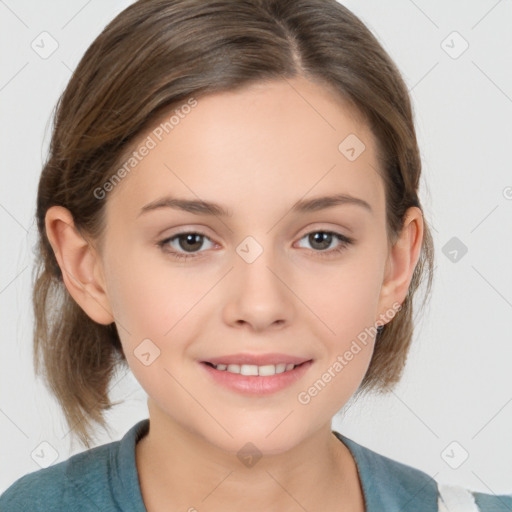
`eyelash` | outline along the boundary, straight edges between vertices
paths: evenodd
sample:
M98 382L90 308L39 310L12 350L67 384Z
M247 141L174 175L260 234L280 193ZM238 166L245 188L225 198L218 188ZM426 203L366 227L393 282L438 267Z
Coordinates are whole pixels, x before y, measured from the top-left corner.
M340 243L335 249L325 250L316 250L312 249L312 251L321 257L330 257L342 252L344 250L350 245L354 243L353 239L339 233L333 231L321 230L316 230L305 234L300 240L313 234L322 233L334 236ZM189 231L176 234L157 243L157 245L168 255L175 259L184 261L199 257L196 253L182 253L168 250L168 243L187 235L199 235L211 241L207 235L198 231Z

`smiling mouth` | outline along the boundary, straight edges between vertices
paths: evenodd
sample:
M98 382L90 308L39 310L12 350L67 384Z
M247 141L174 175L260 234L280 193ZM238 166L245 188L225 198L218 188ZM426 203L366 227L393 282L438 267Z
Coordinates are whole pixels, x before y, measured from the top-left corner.
M262 365L238 364L215 364L208 362L202 362L205 364L219 371L224 371L229 373L238 374L246 376L271 376L291 371L309 361L300 364L286 363Z

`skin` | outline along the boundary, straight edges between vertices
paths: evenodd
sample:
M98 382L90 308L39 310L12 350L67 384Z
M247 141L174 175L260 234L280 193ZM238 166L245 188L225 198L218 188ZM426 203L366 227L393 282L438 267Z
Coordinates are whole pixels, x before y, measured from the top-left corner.
M420 251L423 233L422 214L418 208L409 208L399 240L391 247L386 235L384 184L379 174L375 137L353 109L329 88L300 78L255 84L235 92L225 92L198 98L198 105L107 196L107 225L101 247L79 235L68 210L58 206L47 210L46 229L70 294L92 319L104 325L116 321L128 364L149 397L150 432L135 447L142 494L148 511L173 510L236 510L364 511L364 501L356 466L349 450L332 435L331 419L358 389L370 362L374 346L374 338L306 405L296 398L326 372L340 354L347 352L356 336L404 300ZM239 352L255 354L278 352L314 359L305 377L275 394L259 397L243 395L213 383L198 361ZM180 197L213 201L232 211L232 217L200 215L164 207L139 215L143 206L169 194ZM295 201L343 192L369 202L372 212L351 203L302 214L290 212ZM174 259L157 244L181 231L207 235L190 251L198 256L184 261ZM355 134L367 147L355 161L349 161L337 148L349 134ZM247 263L235 250L248 235L256 239L264 251L253 263ZM133 352L148 337L160 350L160 356L146 367ZM245 467L235 455L249 441L264 455L253 467ZM335 252L340 243L335 237L323 245L307 234L330 231L353 238L354 242ZM167 249L186 254L187 240L168 242Z

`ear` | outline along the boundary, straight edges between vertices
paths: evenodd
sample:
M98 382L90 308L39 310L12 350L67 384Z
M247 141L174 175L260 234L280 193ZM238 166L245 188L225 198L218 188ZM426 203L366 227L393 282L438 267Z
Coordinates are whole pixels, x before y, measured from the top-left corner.
M72 215L66 208L59 206L53 206L48 209L45 218L46 232L62 273L64 284L73 298L89 317L97 323L106 325L112 323L114 319L106 291L101 265L101 261L92 244L85 240L75 227Z
M421 210L417 207L410 207L406 212L403 226L398 238L395 243L391 248L387 260L385 273L380 295L379 304L379 310L381 317L396 303L402 304L406 297L415 268L420 256L423 237L423 216Z

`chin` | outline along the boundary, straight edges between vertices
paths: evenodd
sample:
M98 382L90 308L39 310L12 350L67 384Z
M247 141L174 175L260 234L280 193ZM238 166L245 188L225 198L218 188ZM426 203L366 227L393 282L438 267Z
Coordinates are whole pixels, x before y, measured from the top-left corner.
M238 457L243 456L246 452L250 454L254 451L254 454L261 457L262 455L269 456L282 454L294 448L306 439L308 434L302 430L290 430L291 422L281 419L278 421L273 421L271 425L261 421L255 421L254 424L248 424L240 425L238 429L236 425L231 425L228 429L230 433L233 437L220 433L212 440L209 435L206 440L217 446L221 450L237 455Z

